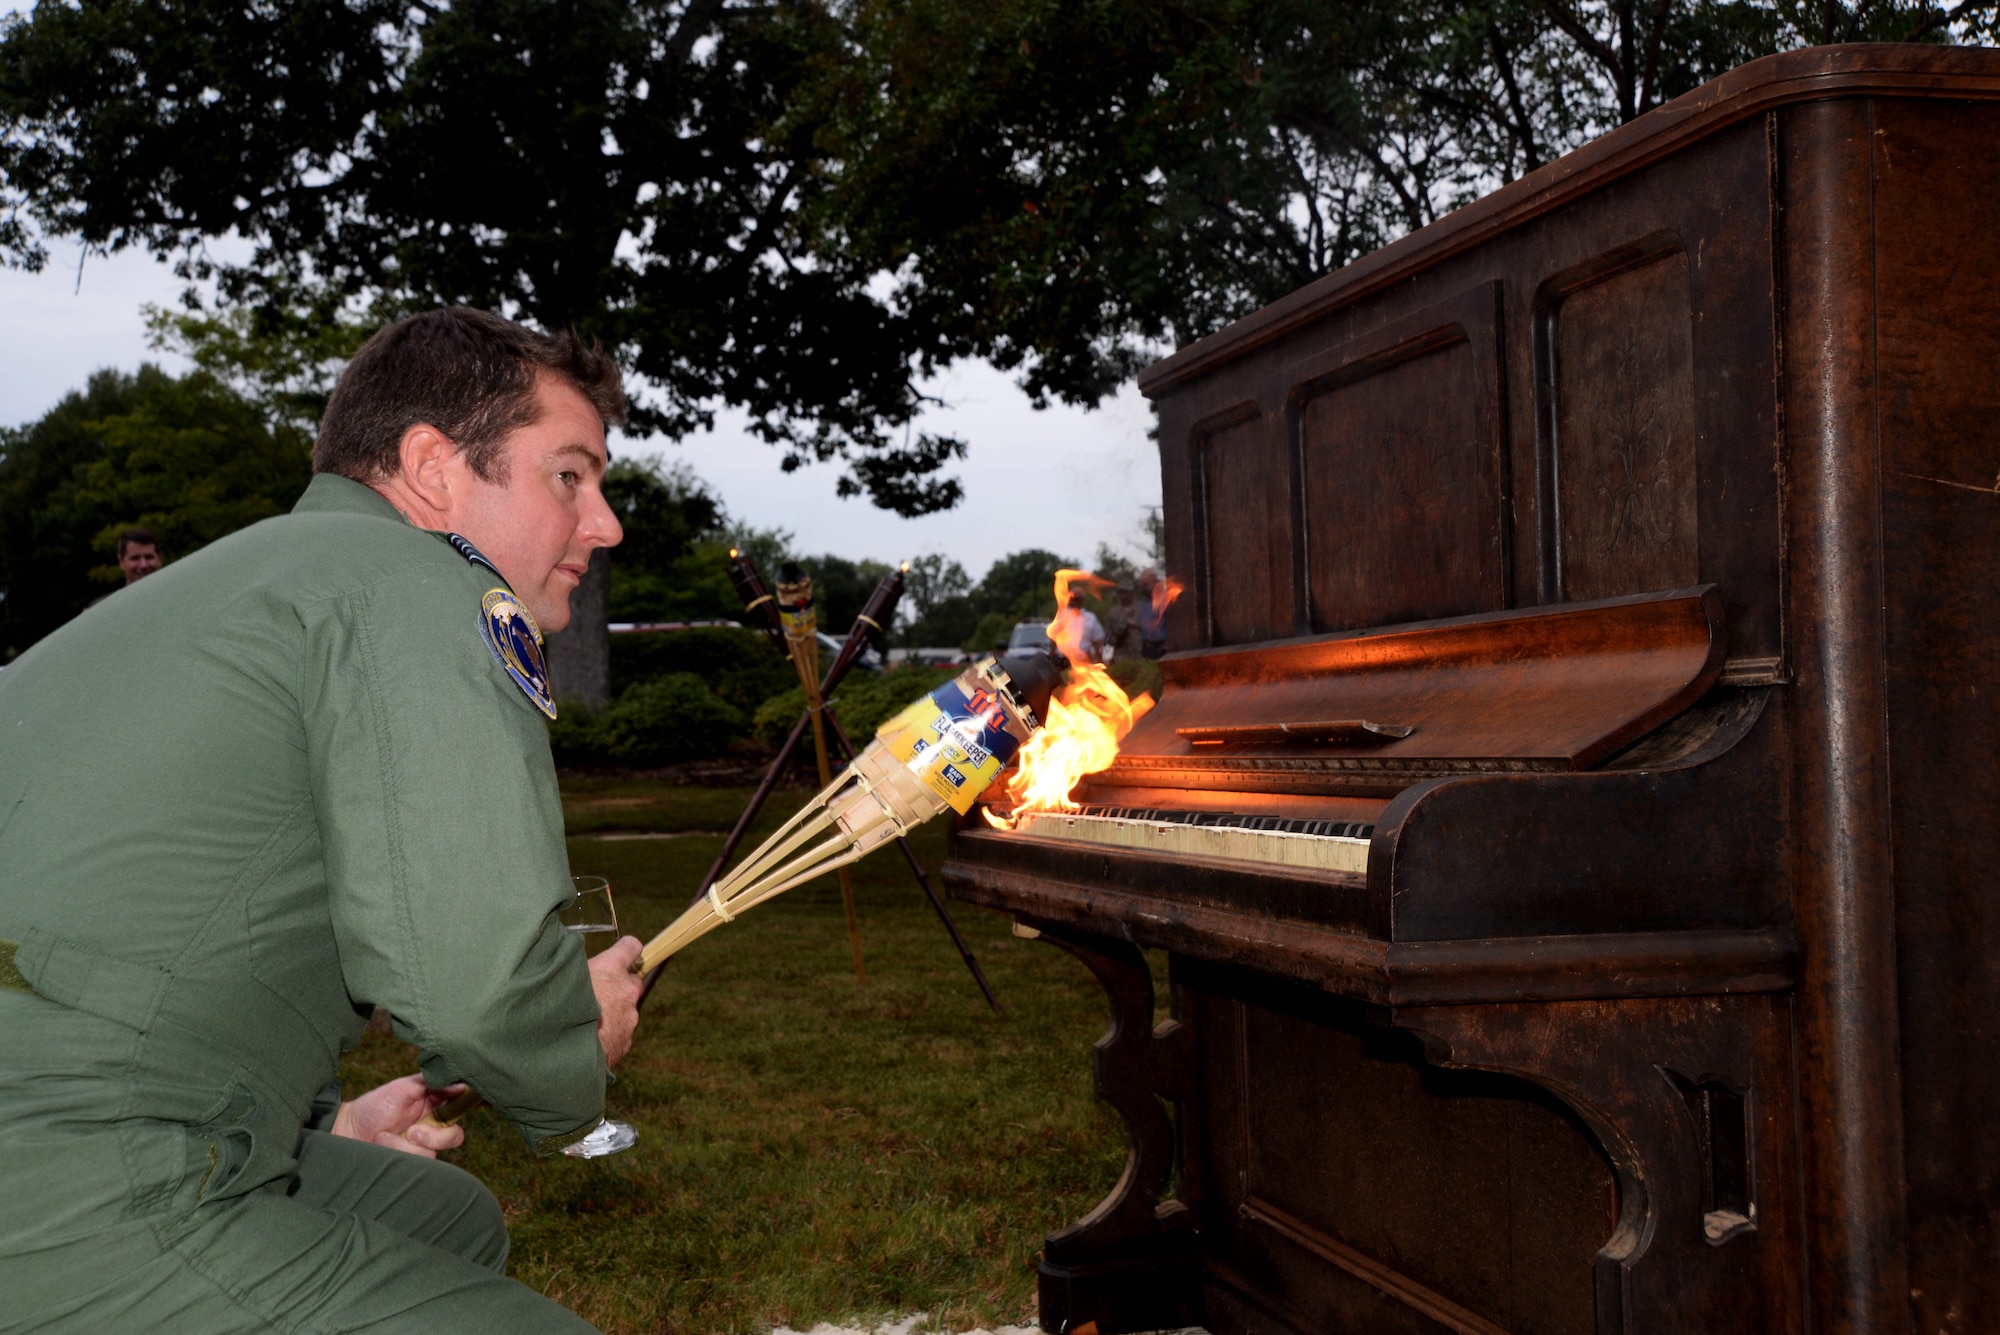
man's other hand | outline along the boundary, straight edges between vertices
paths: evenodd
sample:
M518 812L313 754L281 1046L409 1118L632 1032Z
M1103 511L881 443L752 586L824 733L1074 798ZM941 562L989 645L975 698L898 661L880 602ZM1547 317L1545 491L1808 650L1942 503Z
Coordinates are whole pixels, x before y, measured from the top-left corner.
M340 1106L331 1133L424 1157L435 1158L437 1151L456 1147L464 1142L464 1131L459 1125L441 1126L423 1124L422 1119L446 1101L464 1091L465 1085L454 1085L441 1090L430 1090L421 1074L413 1074L389 1082Z
M600 1009L599 1035L608 1065L616 1065L629 1051L638 1021L637 1004L643 988L643 978L632 971L643 948L637 937L624 936L589 961L592 983Z

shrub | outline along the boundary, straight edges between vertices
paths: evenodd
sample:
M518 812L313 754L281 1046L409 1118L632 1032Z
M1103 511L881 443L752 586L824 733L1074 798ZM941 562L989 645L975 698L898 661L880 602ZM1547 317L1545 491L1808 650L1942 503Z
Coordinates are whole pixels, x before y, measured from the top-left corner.
M836 690L831 707L843 730L857 749L873 738L876 729L898 710L954 677L957 673L910 663L883 674L853 674ZM770 746L780 746L805 707L804 691L797 687L767 700L757 709L752 725L753 735Z
M1142 693L1150 693L1157 703L1163 691L1163 672L1157 661L1139 657L1121 657L1114 660L1107 669L1113 680L1133 698Z
M597 715L571 704L562 709L550 728L551 744L559 763L574 765L609 764L646 768L708 758L721 754L744 727L744 713L720 698L695 674L680 671L627 686L612 705Z
M797 682L788 658L774 651L763 635L749 630L724 627L705 627L671 632L637 632L611 636L610 670L612 691L621 694L643 681L675 673L692 673L700 676L714 694L748 718L764 700Z
M604 764L605 760L598 743L598 714L581 701L573 698L560 701L556 718L549 722L549 741L555 761L559 766L586 767Z

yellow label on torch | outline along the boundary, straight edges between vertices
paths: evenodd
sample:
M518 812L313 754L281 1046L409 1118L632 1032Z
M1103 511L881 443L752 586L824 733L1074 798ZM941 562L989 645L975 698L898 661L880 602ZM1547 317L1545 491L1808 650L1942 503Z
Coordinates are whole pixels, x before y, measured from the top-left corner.
M942 685L926 697L909 706L878 729L877 738L941 800L960 814L965 814L1016 751L1019 742L1005 729L1005 710L993 692L981 687L968 694L959 680Z

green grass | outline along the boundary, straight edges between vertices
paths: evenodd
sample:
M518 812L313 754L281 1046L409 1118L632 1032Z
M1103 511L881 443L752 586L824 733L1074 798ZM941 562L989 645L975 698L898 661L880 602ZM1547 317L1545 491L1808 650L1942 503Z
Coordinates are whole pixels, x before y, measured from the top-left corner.
M610 1093L608 1111L640 1129L637 1148L601 1161L537 1160L493 1111L468 1118L468 1146L451 1155L495 1190L511 1221L511 1273L611 1332L749 1332L926 1310L946 1330L1027 1320L1033 1311L1034 1268L1044 1234L1081 1216L1111 1188L1125 1159L1123 1127L1090 1091L1088 1050L1107 1023L1103 996L1083 968L1056 948L1010 937L1004 918L963 904L950 905L1009 1013L992 1015L898 856L892 849L857 866L854 877L869 984L854 981L836 883L826 877L715 931L674 960L648 1004L638 1041ZM717 834L654 840L570 839L572 870L610 878L623 927L643 937L665 925L686 902L721 843ZM564 786L572 828L717 829L733 821L749 791L659 787L595 778ZM406 1047L371 1035L343 1072L355 1089L413 1068ZM942 832L928 827L915 841L929 868L943 860ZM772 805L790 809L804 795L794 790Z

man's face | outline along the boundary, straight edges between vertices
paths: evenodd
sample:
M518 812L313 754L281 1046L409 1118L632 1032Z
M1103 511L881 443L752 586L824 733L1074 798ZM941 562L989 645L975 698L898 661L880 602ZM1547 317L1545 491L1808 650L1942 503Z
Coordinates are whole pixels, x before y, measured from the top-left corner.
M474 544L498 568L545 633L562 630L571 619L569 596L584 575L592 550L618 544L623 530L599 489L608 458L602 424L594 408L578 391L556 378L541 376L537 390L538 418L501 442L498 482L486 482L464 473L470 483L451 513L453 529Z
M162 563L155 544L145 543L126 543L121 547L118 563L124 577L125 584L129 585L160 568Z

